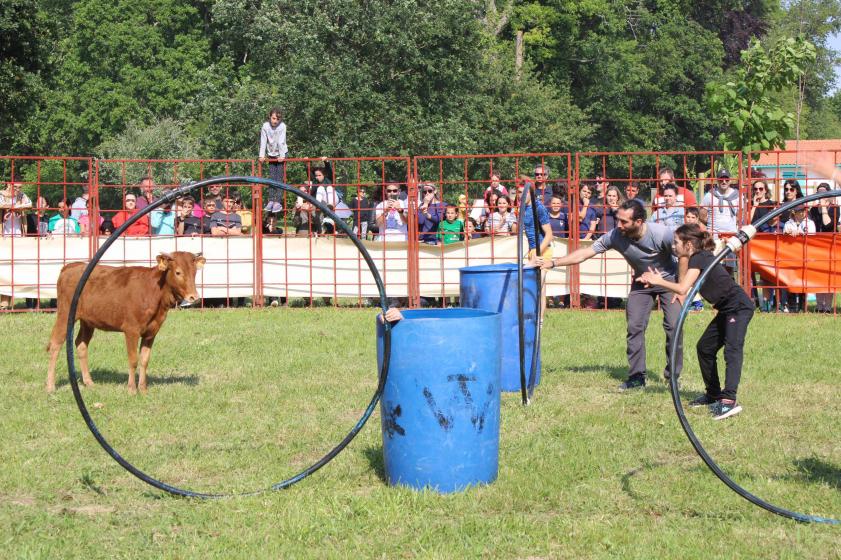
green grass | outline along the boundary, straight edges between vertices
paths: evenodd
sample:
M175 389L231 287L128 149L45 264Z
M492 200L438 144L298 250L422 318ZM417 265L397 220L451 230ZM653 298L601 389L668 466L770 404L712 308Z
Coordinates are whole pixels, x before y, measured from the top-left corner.
M384 481L378 412L348 449L324 469L290 489L253 497L203 501L171 498L130 476L99 448L81 419L66 380L66 364L59 367L60 388L53 397L43 391L47 362L44 348L54 317L43 313L1 316L5 340L1 356L0 415L4 436L0 445L0 549L4 558L655 558L840 558L841 527L797 524L750 505L719 482L701 463L679 427L666 386L652 373L646 391L621 395L614 390L625 373L624 318L620 312L548 312L544 333L544 375L533 405L524 409L515 393L503 397L499 480L489 486L447 496L388 487ZM235 492L267 487L307 466L335 444L355 422L373 394L376 365L373 310L285 309L172 312L152 355L150 391L147 397L130 397L125 387L125 352L121 335L97 332L90 349L95 386L82 392L98 426L119 452L154 477L195 490ZM688 413L695 430L722 468L748 489L770 502L801 512L841 518L841 352L839 320L824 316L757 315L750 327L740 400L746 410L735 418L717 424L696 410ZM693 398L702 387L692 346L711 315L709 311L689 317L683 398ZM654 314L649 331L649 370L660 373L664 364L661 316Z

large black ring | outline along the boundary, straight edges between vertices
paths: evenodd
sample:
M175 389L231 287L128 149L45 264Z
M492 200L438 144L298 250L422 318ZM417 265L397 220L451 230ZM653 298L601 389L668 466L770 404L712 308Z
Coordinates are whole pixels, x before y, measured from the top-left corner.
M838 524L839 520L794 512L767 502L752 494L736 483L726 474L721 469L706 451L692 429L684 413L679 394L676 375L670 375L671 396L678 418L683 429L694 448L707 466L725 485L750 502L773 513L796 521L832 524ZM729 243L726 248L705 268L687 295L680 313L671 349L670 371L676 371L676 357L684 323L693 299L700 290L712 270L723 260L734 253ZM791 201L771 211L748 228L742 228L732 239L737 250L751 239L757 228L772 220L784 212L812 201L824 198L841 196L841 190L836 190L817 193Z
M540 344L542 322L540 314L542 302L542 269L537 270L536 287L536 305L535 314L537 323L533 345L530 375L526 378L525 369L525 330L524 307L524 262L523 227L525 210L523 201L527 188L532 208L536 247L536 256L541 256L540 243L540 227L535 188L533 183L527 182L520 198L519 205L517 245L518 271L517 277L518 287L518 326L519 360L521 395L522 404L526 406L530 404L535 388L537 361Z
M83 289L94 268L111 245L134 223L160 206L173 202L178 198L196 189L219 183L247 183L264 185L281 189L299 196L316 207L323 213L334 220L335 224L353 241L364 258L377 285L383 314L387 311L387 297L382 279L374 262L367 250L348 225L324 204L308 193L287 184L263 178L247 176L227 176L213 178L190 184L168 192L136 214L115 230L94 255L81 276L70 304L68 316L66 345L69 378L77 405L90 431L105 451L126 470L151 486L177 496L197 498L213 498L256 495L271 490L285 489L302 480L335 458L356 436L368 420L381 396L388 374L391 344L391 325L386 321L384 325L384 348L382 365L376 391L361 417L345 437L319 460L293 477L274 484L268 488L248 492L225 494L212 494L196 492L169 485L148 475L123 458L107 441L99 431L89 413L81 394L74 364L74 327L78 302Z

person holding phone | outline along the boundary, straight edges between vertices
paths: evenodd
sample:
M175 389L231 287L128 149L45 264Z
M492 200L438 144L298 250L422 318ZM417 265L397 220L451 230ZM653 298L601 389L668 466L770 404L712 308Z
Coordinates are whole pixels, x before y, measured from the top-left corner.
M400 189L398 185L392 183L385 186L385 197L383 201L377 204L375 211L375 219L380 233L375 241L407 241L408 227L406 213L407 206L406 201L399 199Z

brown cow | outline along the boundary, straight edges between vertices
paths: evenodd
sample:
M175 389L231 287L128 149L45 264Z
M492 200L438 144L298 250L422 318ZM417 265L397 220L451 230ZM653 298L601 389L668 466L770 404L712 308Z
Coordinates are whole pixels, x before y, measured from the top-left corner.
M80 321L79 332L75 342L81 366L83 382L88 386L93 385L88 365L88 346L95 329L123 332L126 340L129 364L128 388L131 393L136 393L135 373L138 363L138 342L141 341L140 356L139 389L144 394L147 389L146 373L154 340L170 309L180 302L195 303L198 299L195 283L195 272L205 264L203 256L187 252L175 252L171 254L163 253L157 257L157 267L124 267L96 266L86 284L77 306L76 319ZM58 353L65 339L68 314L71 300L86 265L82 263L71 263L62 268L57 284L58 304L56 320L47 348L50 358L46 388L49 393L55 391L55 369Z

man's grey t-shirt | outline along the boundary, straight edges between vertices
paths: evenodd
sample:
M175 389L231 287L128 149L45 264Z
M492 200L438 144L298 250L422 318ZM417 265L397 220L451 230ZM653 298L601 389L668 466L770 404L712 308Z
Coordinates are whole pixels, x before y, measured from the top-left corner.
M663 272L663 277L670 281L675 281L677 265L673 254L672 247L674 229L657 223L646 223L644 235L638 240L633 240L625 236L616 228L603 235L592 244L593 249L598 255L612 249L618 251L633 269L636 277L648 271L651 266Z

